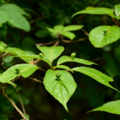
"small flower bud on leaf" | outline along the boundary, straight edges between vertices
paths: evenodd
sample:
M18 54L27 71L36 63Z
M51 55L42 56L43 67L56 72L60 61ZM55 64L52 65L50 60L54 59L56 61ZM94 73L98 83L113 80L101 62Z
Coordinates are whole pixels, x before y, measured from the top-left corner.
M56 80L60 80L61 75L62 74L58 73L56 75Z
M41 59L43 58L43 54L41 52L39 55Z
M55 67L54 65L53 69L57 68Z
M107 30L104 30L103 36L104 35L108 34L107 33Z
M74 59L76 55L76 53L72 53L71 56L72 59Z
M20 72L20 70L16 68L15 70L15 74L17 74L17 76Z

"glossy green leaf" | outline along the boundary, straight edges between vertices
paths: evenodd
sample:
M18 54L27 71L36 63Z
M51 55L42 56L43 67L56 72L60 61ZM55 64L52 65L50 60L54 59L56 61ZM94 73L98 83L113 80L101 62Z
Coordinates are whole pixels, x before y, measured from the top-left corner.
M119 27L114 25L115 26L110 26L102 25L104 26L99 26L91 30L89 34L89 38L90 42L95 46L93 47L99 47L97 48L101 47L105 47L104 46L114 42L118 40L120 37L120 33L119 35L120 29Z
M68 66L62 65L58 65L60 66L56 66L53 68L58 68L68 70L72 72L73 72Z
M40 51L44 54L44 59L45 59L50 62L50 65L52 65L52 63L59 55L60 57L60 55L63 51L65 49L61 46L48 47L44 46L44 47L37 46Z
M10 12L7 12L9 18L8 21L12 26L13 24L13 26L26 31L26 32L30 31L30 25L28 21L27 21L25 17L20 14L17 14L19 13L12 11L8 11Z
M70 25L65 27L64 26L64 31L75 31L80 29L84 27L84 25Z
M115 8L115 15L119 17L120 17L120 4L116 4L118 5L115 5L114 10Z
M72 40L75 38L75 34L71 32L61 32L62 35Z
M5 4L0 7L0 9L5 10L7 12L12 12L10 11L14 12L14 11L18 13L18 14L22 14L23 15L27 14L23 9L16 5L11 3L7 4Z
M37 70L39 68L37 66L30 64L19 64L14 66L13 66L6 70L0 77L0 82L4 83L8 83L12 85L16 85L10 81L12 80L18 76L20 76L20 75L26 78L27 77L29 76Z
M95 69L87 67L78 67L74 68L71 70L76 71L82 73L92 78L102 84L115 90L119 92L118 90L110 85L109 82L113 82L114 80L110 77L103 73Z
M87 7L86 9L81 11L75 13L75 14L74 13L72 17L76 16L74 15L82 14L90 14L103 15L108 15L114 18L113 9L102 7Z
M8 21L8 16L6 12L0 9L0 24L2 24Z
M77 85L76 84L71 74L68 72L64 70L58 70L54 71L49 69L46 73L44 79L43 84L44 82L45 89L63 105L68 112L67 106L66 104L75 91ZM57 73L61 74L61 77L58 79L57 80L56 74L59 74Z
M61 56L57 62L57 66L58 65L68 62L74 62L83 64L88 65L96 64L96 63L86 60L80 58L76 58L72 59L71 57L67 56L62 56L62 58Z
M106 103L100 107L97 108L90 111L87 112L101 111L102 111L114 114L120 115L120 110L119 106L120 104L120 100L115 100L117 101L113 101Z

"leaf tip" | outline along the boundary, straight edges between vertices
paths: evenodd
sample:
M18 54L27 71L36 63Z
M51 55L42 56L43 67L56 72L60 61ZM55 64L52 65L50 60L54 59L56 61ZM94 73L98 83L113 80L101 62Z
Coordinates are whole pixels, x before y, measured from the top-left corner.
M64 105L63 105L66 111L68 112L68 109L66 104Z

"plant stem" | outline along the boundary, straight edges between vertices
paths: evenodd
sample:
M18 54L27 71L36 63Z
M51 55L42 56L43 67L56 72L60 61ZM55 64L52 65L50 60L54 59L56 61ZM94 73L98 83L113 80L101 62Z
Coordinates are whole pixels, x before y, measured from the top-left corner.
M24 114L26 114L25 108L22 101L21 97L18 90L16 90L20 103ZM15 89L15 86L14 87Z
M52 41L47 43L43 43L35 44L38 46L45 46L50 45L55 43L57 41Z
M7 95L3 89L2 90L3 95L7 98L16 110L21 116L24 120L30 120L26 118L25 118L24 114L22 112L15 104Z
M63 43L71 43L80 42L88 39L88 37L84 38L83 38L76 40L72 41L68 40L62 40Z
M44 83L42 81L35 78L27 77L30 79L36 82Z
M81 29L88 38L89 34L89 33L83 29Z

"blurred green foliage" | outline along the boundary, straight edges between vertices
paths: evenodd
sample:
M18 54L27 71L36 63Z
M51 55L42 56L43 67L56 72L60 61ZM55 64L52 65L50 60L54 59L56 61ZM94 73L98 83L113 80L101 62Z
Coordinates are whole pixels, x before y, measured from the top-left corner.
M25 17L29 23L31 27L30 32L29 29L29 25L23 29L29 32L24 31L17 26L13 26L8 22L0 25L0 39L4 42L10 47L15 47L20 48L27 52L31 54L39 53L38 49L36 48L36 44L42 44L57 40L57 37L51 35L45 27L50 27L52 28L56 25L65 25L63 26L72 25L84 25L84 29L88 32L95 27L102 25L114 25L114 23L110 17L105 15L101 16L95 15L79 15L72 18L71 17L74 13L79 11L83 9L88 6L95 6L113 8L115 5L120 3L120 0L57 0L27 0L29 1L21 0L0 0L0 5L3 5L5 3L12 3L17 5L27 12L24 16L17 17ZM26 109L27 114L29 115L31 120L39 119L42 120L49 120L47 119L56 120L115 120L119 120L120 116L110 114L101 112L87 113L86 112L96 107L100 106L104 103L110 101L120 99L120 94L113 90L98 83L92 79L86 76L79 73L75 73L74 77L78 85L77 89L68 104L69 114L65 111L61 104L60 104L47 92L42 84L39 84L29 79L20 78L15 82L20 86L18 89L20 92L21 97ZM64 54L69 55L73 52L76 52L77 56L86 59L93 61L99 64L98 66L92 66L107 74L113 78L115 82L110 84L120 90L120 72L120 40L114 43L108 45L102 48L94 48L91 44L88 39L83 41L69 44L62 42L61 41L60 45L65 47ZM0 96L0 120L18 120L22 118L19 115L14 109L10 102L3 96L1 91ZM10 56L8 56L0 61L0 73L4 72L7 68L16 64L20 63L24 63L24 61L18 58ZM6 93L16 103L20 109L21 108L20 103L15 89L10 85L7 86ZM75 40L86 37L83 31L79 30L80 31L73 31L76 36L74 39ZM36 71L32 76L38 79L42 79L45 73L40 71ZM43 63L38 65L46 69L50 68L46 63L42 62ZM78 63L66 63L70 68L74 67ZM24 23L21 23L20 27L24 27ZM5 85L0 84L0 88ZM1 64L4 63L4 65Z

